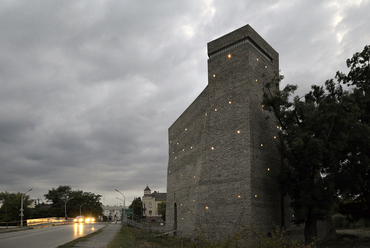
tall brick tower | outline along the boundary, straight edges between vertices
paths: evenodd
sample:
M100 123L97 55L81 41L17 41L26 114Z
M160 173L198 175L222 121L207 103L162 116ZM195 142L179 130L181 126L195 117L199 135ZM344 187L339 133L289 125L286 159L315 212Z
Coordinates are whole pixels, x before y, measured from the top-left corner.
M167 199L166 226L168 230L177 230L178 234L185 236L193 236L199 230L218 235L226 235L243 225L253 224L258 231L270 231L273 227L272 223L281 224L281 196L273 176L277 173L280 165L275 142L277 130L276 120L268 111L264 111L262 106L263 84L270 81L279 71L279 60L278 53L248 25L247 25L208 43L208 85L197 98L172 125L169 129L169 156L167 180Z

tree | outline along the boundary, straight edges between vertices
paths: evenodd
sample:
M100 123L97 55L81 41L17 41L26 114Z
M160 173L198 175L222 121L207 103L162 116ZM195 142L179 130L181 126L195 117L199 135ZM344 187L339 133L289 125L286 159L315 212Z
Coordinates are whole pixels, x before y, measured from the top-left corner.
M20 217L21 200L23 193L17 192L19 193L10 193L5 191L0 193L0 201L2 201L2 205L0 209L0 222L10 222L19 221L20 219L19 215ZM23 201L23 208L24 220L31 215L31 210L28 206L33 202L30 199L29 195L25 195Z
M161 215L163 220L165 221L166 219L166 201L163 201L159 203L158 206L157 210L160 215Z
M65 216L65 203L68 199L67 206L67 212L68 216L76 216L80 215L80 208L82 215L89 216L91 212L96 219L98 215L101 215L103 210L102 209L100 201L101 195L97 195L93 193L89 192L84 192L80 190L73 191L70 186L60 186L56 189L52 188L48 193L44 195L48 201L52 202L49 214L51 216L60 217Z
M282 162L279 180L283 193L289 195L291 199L291 206L294 211L294 222L298 224L305 223L305 244L311 243L317 235L316 220L324 220L329 213L337 194L336 177L340 171L347 142L349 130L358 113L358 109L353 104L353 100L348 92L344 91L341 85L331 80L325 81L325 87L313 85L310 92L303 97L295 96L291 102L290 97L298 87L288 84L281 92L274 84L279 82L282 77L265 85L264 92L263 104L266 110L273 112L279 123L280 131L278 135L278 143Z
M345 154L345 158L343 162L342 168L338 176L339 192L344 198L349 199L339 206L340 212L351 217L354 221L363 218L370 221L370 159L369 155L370 145L370 46L366 45L362 52L355 53L352 58L347 60L347 67L351 70L346 74L338 71L335 78L341 83L351 87L352 91L353 102L359 109L359 114L349 133L348 145Z
M129 209L133 209L134 214L133 219L141 220L142 214L142 202L140 197L135 197L131 204L130 203Z

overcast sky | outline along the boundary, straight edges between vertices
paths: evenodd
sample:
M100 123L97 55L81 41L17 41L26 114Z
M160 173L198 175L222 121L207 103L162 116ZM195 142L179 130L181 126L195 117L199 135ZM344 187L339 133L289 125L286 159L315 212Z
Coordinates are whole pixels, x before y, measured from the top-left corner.
M166 171L168 160L168 128L207 85L207 43L248 23L279 53L281 74L285 76L284 84L297 84L299 88L298 94L306 93L312 84L321 84L333 77L338 70L347 72L345 61L370 43L370 0L307 0L303 1L247 0L166 0L48 0L40 1L0 0L0 191L24 192L33 187L29 195L35 199L44 199L44 194L60 185L70 185L74 191L78 189L103 195L102 202L107 205L116 205L120 203L115 197L123 198L113 189L118 188L125 196L127 206L135 197L142 196L146 184L153 190L166 192Z

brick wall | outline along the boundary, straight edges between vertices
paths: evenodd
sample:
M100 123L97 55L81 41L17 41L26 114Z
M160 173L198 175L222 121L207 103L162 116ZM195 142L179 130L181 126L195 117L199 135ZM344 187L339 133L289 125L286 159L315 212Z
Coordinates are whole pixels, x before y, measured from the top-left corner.
M262 106L262 90L264 82L268 81L279 71L278 54L248 25L208 43L208 85L198 97L175 122L169 129L169 156L167 186L167 210L166 217L168 230L175 228L185 236L192 236L201 229L208 234L226 235L243 225L254 224L259 231L269 231L272 227L272 222L280 224L280 194L272 175L277 173L279 162L274 137L277 131L276 121Z

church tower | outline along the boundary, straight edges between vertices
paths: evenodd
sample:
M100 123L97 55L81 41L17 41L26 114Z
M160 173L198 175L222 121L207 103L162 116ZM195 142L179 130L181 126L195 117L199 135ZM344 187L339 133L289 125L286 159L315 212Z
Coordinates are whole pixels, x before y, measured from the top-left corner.
M272 114L263 110L262 101L264 83L271 81L279 72L279 57L276 51L248 25L247 25L208 43L208 85L197 98L169 128L169 158L167 176L167 201L166 226L168 230L177 230L178 234L185 236L194 236L199 230L217 235L227 235L244 225L253 224L258 231L269 231L273 229L273 223L281 224L281 196L274 178L278 171L280 163L275 141L278 126Z

